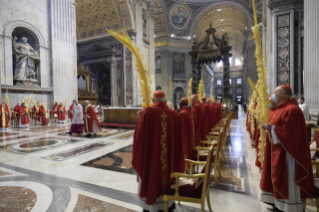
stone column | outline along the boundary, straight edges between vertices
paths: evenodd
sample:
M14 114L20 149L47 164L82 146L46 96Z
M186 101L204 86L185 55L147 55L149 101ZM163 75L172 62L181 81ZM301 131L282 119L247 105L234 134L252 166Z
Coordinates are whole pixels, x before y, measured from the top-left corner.
M111 66L111 71L110 75L111 81L111 104L112 106L116 106L118 105L117 90L117 79L116 66L115 55L112 55L112 58L110 62L109 62Z
M223 62L223 73L224 71L223 76L223 97L227 102L227 99L230 99L229 92L229 81L230 77L229 68L229 55L227 54L228 55L224 55L222 60Z
M319 62L318 58L319 52L319 39L318 35L319 27L319 18L318 14L319 6L319 1L313 1L305 0L304 3L304 38L305 36L304 45L304 92L305 100L311 109L315 108L317 113L319 105L319 71L318 73Z

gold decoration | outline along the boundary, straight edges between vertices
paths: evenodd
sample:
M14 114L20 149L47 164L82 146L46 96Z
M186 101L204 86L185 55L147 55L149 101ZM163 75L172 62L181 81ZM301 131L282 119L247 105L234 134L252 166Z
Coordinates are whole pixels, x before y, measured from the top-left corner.
M31 97L33 93L33 91L29 97L28 96L28 101L26 105L26 113L28 113L29 109L29 108Z
M45 102L45 100L43 103L45 111L45 116L47 120L49 117L49 115L47 111L47 106Z
M164 112L161 114L162 122L162 126L161 143L161 172L163 191L165 191L166 187L165 188L166 182L166 176L165 178L166 170L166 155L167 151L166 147L167 131L167 124L166 120L167 116Z
M4 124L6 124L5 119L5 112L4 107L5 107L3 103L2 104L1 108L2 118L2 128L5 128L6 125Z
M163 41L155 42L155 47L163 46L167 46L168 45L168 41L166 40L167 41Z
M204 67L203 65L202 76L200 82L198 86L198 92L197 96L198 94L198 99L201 100L203 94L204 84L203 77L204 71Z
M192 89L192 85L193 77L191 77L188 84L188 104L190 107L191 101Z
M8 95L8 90L7 88L6 95L6 102L9 110L10 112L10 107L11 109L10 104L10 103Z
M172 104L171 99L172 85L172 78L173 77L169 76L169 85L168 100L168 107L171 107Z
M62 106L61 110L63 110L67 102L70 97L69 95L68 97L64 102Z

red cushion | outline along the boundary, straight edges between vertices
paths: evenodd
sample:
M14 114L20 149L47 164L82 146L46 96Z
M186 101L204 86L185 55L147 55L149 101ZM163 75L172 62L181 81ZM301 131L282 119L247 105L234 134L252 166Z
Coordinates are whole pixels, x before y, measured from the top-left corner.
M202 184L196 189L195 190L196 183L192 184L188 184L184 185L178 187L179 195L180 196L184 197L197 198L201 198L203 184ZM175 187L173 190L169 185L167 190L165 194L173 196L174 194L175 196Z
M200 155L199 157L199 161L203 161L202 162L207 160L207 155ZM197 154L193 156L192 160L197 161ZM214 163L215 157L215 155L213 155L212 163L213 161Z

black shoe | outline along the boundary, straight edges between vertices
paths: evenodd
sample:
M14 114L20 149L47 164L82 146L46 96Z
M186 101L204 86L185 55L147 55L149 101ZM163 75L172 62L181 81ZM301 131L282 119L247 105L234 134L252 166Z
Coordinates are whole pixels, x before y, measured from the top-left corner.
M94 136L96 136L96 133L94 133Z
M72 132L68 132L65 134L70 134L71 136Z
M81 135L83 133L77 133L77 135Z
M276 212L284 212L282 211L276 207L275 206L273 211Z
M91 137L91 134L87 134L87 135L84 136L86 137Z

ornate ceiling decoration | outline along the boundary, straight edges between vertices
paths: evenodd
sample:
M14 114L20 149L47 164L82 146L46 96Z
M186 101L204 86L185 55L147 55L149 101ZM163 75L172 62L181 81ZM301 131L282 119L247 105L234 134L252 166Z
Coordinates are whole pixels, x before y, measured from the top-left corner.
M211 21L213 26L216 30L216 36L221 37L223 33L227 33L230 39L230 44L233 48L232 52L241 54L243 46L243 34L246 27L248 27L248 22L244 12L237 7L232 5L222 5L211 8L204 13L198 18L194 29L195 35L198 40L203 40L206 34L204 30L208 27Z
M76 0L76 13L77 35L77 40L79 41L101 36L109 34L105 30L106 26L107 27L115 28L120 27L127 29L132 29L132 23L131 16L129 8L131 5L127 4L127 1L123 0Z
M161 1L162 0L156 0L154 6L154 10L153 15L155 27L155 35L157 36L161 36L166 34L166 18Z

